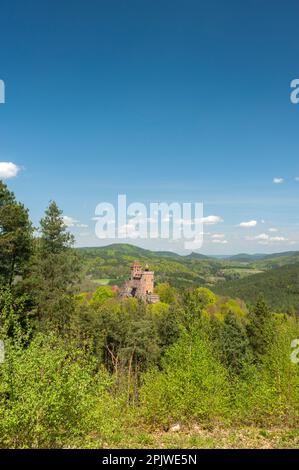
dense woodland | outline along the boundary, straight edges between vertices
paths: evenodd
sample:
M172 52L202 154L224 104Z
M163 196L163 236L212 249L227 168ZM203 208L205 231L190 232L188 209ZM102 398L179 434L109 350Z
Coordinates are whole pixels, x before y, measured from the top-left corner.
M267 255L248 255L244 254L218 259L194 253L184 256L169 252L154 252L130 245L122 244L117 244L104 247L78 249L85 275L83 277L81 286L82 290L93 291L97 285L105 284L112 285L121 285L128 276L129 266L136 258L144 264L148 263L155 272L155 276L158 283L169 283L172 287L176 287L179 291L196 286L206 287L218 294L244 299L246 303L255 304L261 295L275 311L283 313L299 312L299 252L290 252Z
M148 261L157 274L156 292L160 295L160 303L148 305L134 298L120 300L112 285L121 283L128 275L130 261L136 257L136 248L127 246L79 250L73 248L74 239L63 222L62 211L51 201L38 227L33 227L27 210L4 184L0 182L0 337L5 346L5 360L0 366L0 447L76 447L159 446L153 435L171 432L173 424L178 423L185 429L215 430L262 429L264 439L274 428L276 437L285 429L288 440L276 441L276 445L292 445L299 422L299 366L290 360L292 339L299 338L298 305L298 265L289 263L282 267L269 267L270 260L216 260L194 255L187 257L165 253L151 253L137 248L140 262ZM198 439L185 445L200 446ZM266 271L256 275L256 270Z

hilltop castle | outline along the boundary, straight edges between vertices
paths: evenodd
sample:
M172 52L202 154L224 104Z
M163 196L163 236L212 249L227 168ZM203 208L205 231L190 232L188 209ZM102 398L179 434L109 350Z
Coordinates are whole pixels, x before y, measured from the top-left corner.
M144 270L143 269L139 262L135 261L131 267L131 275L129 280L125 284L123 290L121 294L124 297L135 297L140 299L148 303L155 303L159 302L159 296L153 293L154 289L154 272L149 270L147 264Z

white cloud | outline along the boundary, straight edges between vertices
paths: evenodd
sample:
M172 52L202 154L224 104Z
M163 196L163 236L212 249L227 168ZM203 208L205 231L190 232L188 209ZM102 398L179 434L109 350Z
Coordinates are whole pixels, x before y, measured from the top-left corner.
M206 217L201 218L187 219L182 218L174 220L174 223L180 225L185 225L190 226L196 223L197 224L210 225L214 225L224 221L223 220L220 216L211 215Z
M270 238L268 234L264 233L258 235L252 238L255 240L262 240L264 241L269 239Z
M81 223L77 220L70 216L66 215L64 215L63 218L64 224L68 227L86 228L88 228L88 225L83 223Z
M270 241L287 241L287 238L281 236L278 236L274 237L270 237Z
M273 177L273 183L276 184L280 184L284 183L284 178L279 177L275 177L274 179Z
M252 240L263 241L267 241L271 238L270 237L269 235L265 233L261 233L261 234L254 236L250 236L246 237L246 240Z
M7 179L11 178L16 177L20 169L17 165L11 162L0 162L0 178Z
M239 226L243 228L248 228L255 227L257 225L257 221L255 220L250 220L252 221L245 222L241 222Z
M204 217L200 219L201 223L204 224L209 225L213 225L217 224L221 222L223 222L223 220L220 216L210 215L211 216Z
M276 228L269 228L269 232L273 232L271 233L275 232L278 232L278 229Z
M71 227L75 226L78 221L71 217L66 215L64 215L63 218L64 223L67 227Z
M222 239L226 236L225 235L221 233L219 234L212 234L212 239Z
M283 242L288 240L288 239L282 236L270 236L269 234L265 233L261 233L261 234L251 237L246 237L247 240L255 240L259 242L261 244L267 244L270 242Z
M227 240L219 239L214 239L213 238L212 243L223 244L227 244L228 242Z

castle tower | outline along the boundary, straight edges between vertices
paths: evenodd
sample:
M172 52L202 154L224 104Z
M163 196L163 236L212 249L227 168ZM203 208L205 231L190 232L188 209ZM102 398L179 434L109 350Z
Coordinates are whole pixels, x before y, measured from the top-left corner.
M144 295L153 293L154 287L154 273L151 271L146 270L148 271L142 271L142 276L140 286L141 295L144 296Z
M131 280L138 279L140 279L142 275L142 268L139 262L135 261L131 267Z

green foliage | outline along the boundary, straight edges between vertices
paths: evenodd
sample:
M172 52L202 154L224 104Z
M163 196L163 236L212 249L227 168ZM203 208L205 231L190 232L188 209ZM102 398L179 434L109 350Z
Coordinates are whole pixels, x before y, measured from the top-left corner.
M0 447L58 447L67 445L72 442L86 442L88 433L96 426L100 438L115 427L116 423L110 423L117 418L108 415L106 408L113 411L112 399L108 391L112 384L112 378L103 370L96 371L94 361L80 349L70 345L66 348L64 342L51 333L46 336L38 334L34 339L29 347L23 350L11 346L7 352L8 359L0 368L1 387L0 400Z
M46 209L44 218L41 219L40 223L42 236L41 237L41 249L44 254L57 254L63 251L67 250L67 248L71 247L74 241L74 237L67 231L67 227L64 222L63 217L63 213L58 207L55 201L51 201L47 209Z
M236 316L243 317L246 315L246 309L240 305L240 302L239 302L234 299L227 299L226 302L221 305L221 314L226 315L230 313L232 313L236 315Z
M149 305L148 308L148 310L150 310L152 314L160 317L166 315L169 310L169 304L162 302L157 302L157 303Z
M234 281L225 282L213 287L213 291L217 294L240 298L244 300L250 305L254 305L261 295L265 300L270 308L278 312L299 313L299 262L275 268L263 273L257 274Z
M99 286L93 294L91 298L90 303L91 305L96 307L101 305L107 300L111 298L115 297L115 294L109 286Z
M299 369L298 364L293 364L290 358L290 346L291 342L294 338L299 337L299 327L297 319L286 319L277 326L276 334L271 343L268 344L268 348L258 367L248 363L245 369L243 377L239 381L235 383L232 392L234 399L234 419L248 423L259 424L265 426L289 426L298 425L299 413Z
M156 286L155 291L159 296L160 297L160 301L167 304L171 304L175 302L177 298L177 295L176 290L167 283L161 283Z
M41 221L41 237L36 243L35 255L31 263L31 275L27 282L27 287L33 298L37 307L39 321L42 328L50 326L60 330L64 330L68 328L70 317L74 309L74 300L72 296L79 280L79 271L80 267L78 258L75 252L72 248L73 236L67 232L67 228L63 220L62 212L57 206L55 202L51 202L46 211L45 216Z
M231 274L223 270L230 262L211 258L194 253L187 256L181 256L175 253L167 252L158 252L147 250L127 244L114 244L105 247L89 248L79 248L78 251L83 262L87 278L98 279L108 278L111 279L111 284L121 285L128 276L129 271L128 267L134 260L138 259L143 265L148 264L155 272L155 277L158 284L168 284L173 288L184 288L193 287L194 285L209 286L220 280L230 279ZM170 298L162 300L168 304L174 293L168 292ZM162 286L162 291L167 289Z
M0 338L4 339L8 342L12 341L16 345L20 348L28 343L32 333L30 324L28 319L24 314L24 306L26 303L26 296L23 295L15 298L10 287L5 286L0 289Z
M251 360L251 351L249 345L249 341L246 332L246 325L239 316L237 316L232 312L228 312L223 322L219 321L214 317L212 319L212 335L215 341L215 347L219 354L222 362L226 367L228 371L234 374L241 374L245 365Z
M206 288L196 288L194 292L195 300L197 304L201 306L202 309L205 309L212 305L216 302L216 296L213 292Z
M32 226L29 220L28 211L22 204L17 202L13 193L9 191L6 185L0 180L0 283L11 285L16 280L16 276L22 276L26 267L26 263L29 259L32 247Z
M227 286L228 291L244 293L244 299L250 300L248 310L241 300L216 295L206 287L222 279L247 276L260 265L285 263L280 254L272 259L242 256L231 260L212 260L195 253L185 256L164 252L152 252L127 245L78 250L83 263L86 289L78 295L81 266L60 210L55 202L51 202L41 222L41 236L32 241L32 230L27 211L0 182L0 337L5 346L5 362L0 365L0 447L98 447L118 444L133 426L167 426L176 421L188 424L196 422L205 426L222 425L278 426L295 427L299 425L299 367L290 360L291 342L299 336L299 317L285 314L284 307L294 314L298 309L298 264L275 269L271 272L219 286L219 293ZM120 299L110 285L95 286L102 280L120 283L128 276L128 266L136 257L145 265L148 261L157 274L158 284L154 289L160 296L160 302L149 305L135 298ZM150 445L152 437L143 432L139 436L139 445ZM267 302L259 300L253 305L260 290L264 291ZM279 313L273 311L271 305L280 306ZM295 254L288 254L287 259L296 258ZM241 290L234 291L236 284Z
M196 332L186 334L174 345L168 351L162 362L162 371L154 370L149 371L144 377L144 384L140 392L144 416L152 422L166 424L172 421L183 421L194 419L204 422L213 421L226 415L228 410L228 384L226 371L215 356L209 343Z
M216 302L217 298L213 292L206 288L195 288L197 289L189 290L185 291L182 297L182 301L184 312L184 325L188 328L201 317L202 314L206 312L207 309L212 307Z
M88 280L108 278L112 284L122 285L124 281L128 276L130 263L138 259L144 264L148 263L155 272L155 277L158 284L168 283L172 288L193 288L199 286L211 288L216 294L242 299L251 304L255 304L262 293L269 306L277 311L293 313L299 311L298 261L299 257L298 252L291 252L283 254L263 255L256 256L244 255L223 259L208 258L198 254L183 256L169 252L154 252L130 245L124 244L115 244L106 247L90 248L82 248L78 249Z
M119 374L129 367L134 367L134 374L138 375L140 370L143 370L150 363L156 361L160 354L159 347L159 339L155 317L146 309L145 305L136 301L136 299L127 299L120 303L106 303L98 313L100 321L100 329L104 336L104 349L103 354L105 358L105 362L108 368Z
M252 352L257 360L261 360L261 359L265 354L270 345L273 340L275 333L274 317L271 313L269 308L264 300L260 299L252 310L249 315L249 322L247 326L248 336Z

